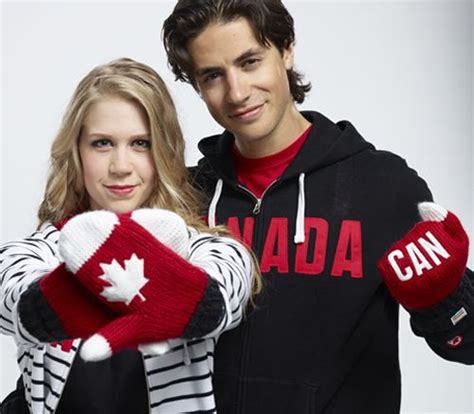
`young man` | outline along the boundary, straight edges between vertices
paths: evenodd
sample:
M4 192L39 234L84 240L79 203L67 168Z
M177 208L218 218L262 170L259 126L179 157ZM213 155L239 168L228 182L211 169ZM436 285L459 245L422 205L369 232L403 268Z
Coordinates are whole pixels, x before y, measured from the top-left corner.
M362 138L349 122L334 123L318 112L299 112L296 108L310 88L293 69L294 20L279 0L180 0L162 28L170 66L178 79L191 83L205 102L212 117L226 129L223 134L203 139L198 145L204 157L193 171L196 182L209 198L208 223L223 223L256 251L266 283L256 308L241 326L221 336L216 350L214 379L218 413L260 413L399 413L400 403L400 374L398 358L398 302L410 311L413 331L426 339L430 347L445 359L474 364L474 275L466 266L468 238L455 216L433 203L418 203L433 200L426 184L399 156L376 149ZM426 221L412 228L421 218Z

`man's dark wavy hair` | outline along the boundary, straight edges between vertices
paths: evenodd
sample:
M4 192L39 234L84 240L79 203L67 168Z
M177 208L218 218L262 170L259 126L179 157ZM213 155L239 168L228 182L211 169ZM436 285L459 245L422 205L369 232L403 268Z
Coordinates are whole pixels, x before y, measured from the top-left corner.
M269 47L272 42L281 53L295 42L294 20L280 0L179 0L172 13L164 23L162 32L164 45L168 58L169 65L178 80L190 83L197 90L197 86L193 76L192 61L187 49L188 42L196 37L210 24L220 22L231 22L243 17L249 22L259 42L264 46ZM303 75L291 68L287 73L291 94L295 102L300 103L304 101L306 93L312 88L310 83L303 83Z

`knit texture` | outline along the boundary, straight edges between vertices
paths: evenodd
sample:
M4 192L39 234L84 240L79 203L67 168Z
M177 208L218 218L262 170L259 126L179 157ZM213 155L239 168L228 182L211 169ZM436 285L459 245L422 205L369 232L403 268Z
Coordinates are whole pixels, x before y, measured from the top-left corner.
M145 343L161 341L182 336L208 287L208 277L202 269L195 267L153 235L140 224L161 223L150 228L178 252L186 254L189 235L184 221L177 215L165 210L154 209L118 216L114 213L102 211L85 213L72 219L64 226L58 243L60 252L68 268L73 271L80 282L111 309L122 315L103 328L86 342L81 351L82 356L90 360L100 360L123 349ZM218 313L222 313L220 304Z
M209 279L209 283L203 298L199 303L187 327L182 336L187 339L199 338L209 333L219 325L224 316L224 305L222 295L220 292L218 284L215 280ZM222 311L215 311L222 308Z
M26 330L41 342L49 342L60 341L70 338L86 338L96 332L103 326L112 320L113 314L92 295L66 270L65 265L61 264L56 269L28 287L21 297L18 307L19 317Z
M35 281L21 296L18 306L18 312L20 320L24 328L34 337L41 342L46 342L61 341L68 338L68 337L58 317L49 305L41 291L39 285L39 281Z
M466 268L458 288L456 289L440 302L428 308L413 310L409 313L411 314L410 322L414 333L419 336L436 335L443 335L443 337L452 337L459 332L461 332L472 323L474 313L474 309L472 305L474 302L474 280L473 273L470 269ZM453 323L452 318L457 311L463 307L467 312L467 316L460 321L455 327L457 331L453 331Z
M420 203L419 210L422 219L427 220L416 224L402 239L394 243L378 263L378 268L384 278L385 283L393 296L398 302L408 309L424 309L439 303L459 286L466 265L468 253L468 238L458 218L452 213L433 203Z

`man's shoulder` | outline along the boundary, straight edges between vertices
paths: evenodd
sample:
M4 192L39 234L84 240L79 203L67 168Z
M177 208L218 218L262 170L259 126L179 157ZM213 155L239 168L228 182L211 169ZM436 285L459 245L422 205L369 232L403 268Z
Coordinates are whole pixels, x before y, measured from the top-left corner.
M198 161L197 165L187 167L190 179L193 186L201 191L207 192L211 186L214 186L218 178L211 165L207 159L204 157Z
M192 166L188 166L187 169L191 177L191 178L205 176L215 175L215 174L212 167L210 163L207 159L206 157L201 157L198 161L196 165Z
M361 163L369 168L376 169L380 169L389 172L403 171L408 167L406 159L402 156L391 151L374 148L364 151L359 154L361 158Z
M402 156L386 150L381 150L373 149L361 163L364 167L367 177L372 177L378 185L382 188L390 189L395 195L399 203L404 204L416 205L415 201L428 201L432 200L432 195L424 179L420 177L416 169Z

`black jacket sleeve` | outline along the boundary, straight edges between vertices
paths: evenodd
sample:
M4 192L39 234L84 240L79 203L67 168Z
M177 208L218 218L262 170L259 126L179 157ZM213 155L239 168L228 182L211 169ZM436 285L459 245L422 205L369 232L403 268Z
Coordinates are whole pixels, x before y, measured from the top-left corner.
M445 359L459 362L471 365L474 364L474 274L470 269L466 268L464 275L458 288L445 299L441 302L427 309L416 311L410 311L411 317L411 325L412 329L416 335L424 337L430 347L439 355Z

